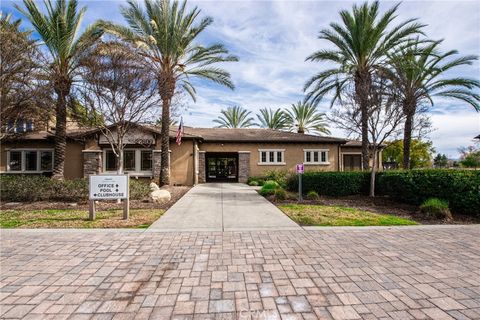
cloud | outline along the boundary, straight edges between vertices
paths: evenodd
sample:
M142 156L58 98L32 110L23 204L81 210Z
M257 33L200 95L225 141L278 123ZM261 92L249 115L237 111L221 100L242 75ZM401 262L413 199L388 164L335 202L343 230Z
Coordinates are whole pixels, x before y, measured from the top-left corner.
M217 42L225 44L229 50L241 59L236 63L227 63L222 66L231 73L237 89L232 91L204 81L195 81L198 94L198 101L190 104L189 109L183 114L185 125L212 126L212 120L218 116L220 110L233 105L240 105L254 112L263 107L277 108L287 106L303 98L303 85L312 75L328 66L317 63L305 62L306 57L328 44L316 38L320 30L328 27L329 23L340 20L338 13L341 9L350 9L354 2L348 1L189 1L190 6L198 6L204 15L214 17L214 22L199 39L202 43L209 44ZM442 50L458 49L461 54L478 54L480 50L480 1L405 1L400 5L398 21L418 16L421 22L428 25L425 29L430 38L443 39ZM480 115L461 102L444 99L435 99L435 105L431 110L433 124L437 129L431 136L437 151L456 157L456 147L469 144L472 137L480 133ZM80 1L89 7L84 24L90 23L100 18L113 20L119 23L124 23L117 6L125 1ZM478 79L480 74L480 65L477 61L473 66L459 68L449 76L466 76ZM388 1L381 1L381 10L385 11L398 2ZM319 105L323 112L329 112L329 100ZM1 7L11 10L12 1L2 1ZM332 135L343 135L341 131L333 128Z

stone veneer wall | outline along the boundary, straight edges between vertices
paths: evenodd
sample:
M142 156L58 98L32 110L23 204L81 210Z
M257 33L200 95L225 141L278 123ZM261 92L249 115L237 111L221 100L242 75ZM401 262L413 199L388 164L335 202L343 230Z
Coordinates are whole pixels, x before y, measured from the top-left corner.
M238 181L241 183L246 183L249 177L250 173L250 151L239 151L239 164Z
M206 173L205 168L206 170L206 164L205 151L199 151L198 156L198 183L205 183L206 181Z
M152 159L152 163L153 179L158 183L159 178L160 180L161 162L161 152L159 151L154 150L153 153Z
M102 151L88 151L84 150L83 153L83 176L86 177L93 174L97 174L101 173L102 169Z

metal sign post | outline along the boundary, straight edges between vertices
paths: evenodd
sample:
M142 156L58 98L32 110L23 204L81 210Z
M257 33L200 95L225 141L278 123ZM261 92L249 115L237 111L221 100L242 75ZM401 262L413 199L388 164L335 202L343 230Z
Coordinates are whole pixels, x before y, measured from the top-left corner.
M123 207L123 219L129 219L129 175L90 175L89 180L89 219L93 221L96 215L95 201L100 200L106 200L123 199L124 204Z
M304 172L304 165L303 163L301 164L297 164L296 167L296 171L298 175L299 180L298 183L299 201L303 201L302 188L302 176Z

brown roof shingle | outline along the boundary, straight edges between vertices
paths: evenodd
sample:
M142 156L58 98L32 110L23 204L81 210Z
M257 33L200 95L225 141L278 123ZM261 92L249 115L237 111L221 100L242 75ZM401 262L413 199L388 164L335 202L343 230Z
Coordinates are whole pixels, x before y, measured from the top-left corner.
M201 128L185 127L184 130L185 134L200 137L207 142L265 142L288 143L302 142L305 143L346 143L345 139L338 138L296 133L270 129L250 128Z

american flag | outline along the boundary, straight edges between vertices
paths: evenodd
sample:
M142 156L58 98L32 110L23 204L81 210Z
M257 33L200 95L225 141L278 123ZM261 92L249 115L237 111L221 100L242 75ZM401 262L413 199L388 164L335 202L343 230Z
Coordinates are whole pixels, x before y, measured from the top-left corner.
M183 116L180 121L179 126L177 130L176 137L176 141L177 145L181 145L181 142L183 134Z

